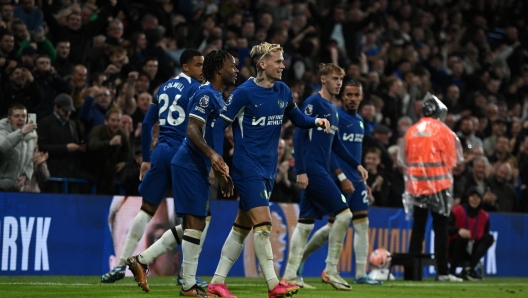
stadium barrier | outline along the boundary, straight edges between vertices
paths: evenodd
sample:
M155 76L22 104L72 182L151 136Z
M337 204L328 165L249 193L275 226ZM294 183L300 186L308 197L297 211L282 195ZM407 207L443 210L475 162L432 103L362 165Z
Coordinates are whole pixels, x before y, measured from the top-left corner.
M0 275L102 275L117 263L123 241L132 220L137 213L141 204L141 197L66 195L17 193L1 192L0 197L0 246L1 252ZM490 215L491 231L496 240L483 260L486 276L528 276L528 272L522 264L528 264L527 246L528 238L528 215L494 213ZM411 223L405 220L404 210L387 208L372 208L369 213L370 227L369 233L370 251L382 247L393 253L406 252L411 231ZM222 246L230 230L238 208L238 202L214 200L209 204L213 215L200 260L198 274L202 276L212 276L216 268ZM273 230L271 236L277 272L282 275L287 261L288 251L288 242L296 223L298 212L298 204L271 204ZM172 198L167 198L162 204L148 226L135 252L139 253L160 237L167 229L179 221L174 215L174 203ZM253 250L253 238L251 234L247 239L243 253L232 269L230 275L254 277L261 274ZM150 265L150 275L172 275L179 271L181 260L181 250L177 248ZM344 277L352 277L355 269L353 250L353 227L349 227L338 268ZM325 265L326 245L308 259L304 267L304 276L319 276ZM432 253L433 238L430 220L428 224L424 253ZM424 277L435 276L434 270L425 267ZM394 267L395 277L402 277L402 268ZM316 222L315 230L325 224L325 220Z

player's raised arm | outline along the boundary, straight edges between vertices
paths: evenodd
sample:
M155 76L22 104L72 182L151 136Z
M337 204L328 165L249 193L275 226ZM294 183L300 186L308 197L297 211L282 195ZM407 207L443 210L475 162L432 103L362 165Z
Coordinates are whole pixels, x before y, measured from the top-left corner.
M295 103L291 103L291 104L287 106L285 112L289 118L296 127L303 128L311 128L320 127L324 129L327 134L330 130L330 125L327 119L323 118L315 118L307 116L300 111L297 107Z

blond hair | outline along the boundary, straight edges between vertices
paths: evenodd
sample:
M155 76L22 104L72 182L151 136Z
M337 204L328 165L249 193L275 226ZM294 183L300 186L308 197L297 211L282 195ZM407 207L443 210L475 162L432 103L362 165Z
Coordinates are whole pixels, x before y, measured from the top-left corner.
M272 52L278 51L283 52L283 48L278 44L272 44L265 42L261 43L261 44L253 46L252 51L251 49L250 55L253 61L257 66L258 68L258 63Z
M320 76L324 76L332 73L336 73L338 75L343 76L346 74L345 73L344 69L335 64L331 63L320 63L319 66L319 74Z

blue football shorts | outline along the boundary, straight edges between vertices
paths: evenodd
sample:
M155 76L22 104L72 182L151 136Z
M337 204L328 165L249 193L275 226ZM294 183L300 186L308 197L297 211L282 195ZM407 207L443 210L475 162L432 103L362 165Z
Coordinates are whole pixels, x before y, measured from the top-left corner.
M209 175L198 171L193 171L186 168L175 165L171 165L172 169L173 191L175 196L174 201L177 216L182 217L187 214L195 216L202 216L204 217L209 215L209 190L210 186L209 179Z
M334 182L329 174L324 173L322 174L308 175L309 180L307 188L301 192L300 205L300 211L299 218L311 218L320 219L324 216L329 215L335 215L344 210L349 208L347 200L340 190Z
M274 183L274 179L257 178L250 178L248 179L234 180L234 185L240 195L239 208L246 212L254 208L264 206L269 206L269 200Z
M166 145L160 144L156 146L151 155L151 167L144 176L138 190L144 200L151 204L159 205L172 185L171 174L171 162L178 149Z

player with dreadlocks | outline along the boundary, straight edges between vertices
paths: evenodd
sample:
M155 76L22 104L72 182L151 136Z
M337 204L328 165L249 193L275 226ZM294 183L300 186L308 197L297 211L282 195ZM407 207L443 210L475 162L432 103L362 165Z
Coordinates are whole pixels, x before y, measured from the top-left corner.
M191 99L188 110L189 120L187 131L187 137L174 157L172 161L173 189L177 190L175 205L178 216L183 217L183 227L184 231L182 240L183 266L182 272L183 282L180 296L205 297L216 297L216 295L206 293L204 289L196 285L196 275L198 260L202 247L201 236L205 226L208 209L209 190L210 186L209 175L212 167L219 178L224 196L230 196L234 188L229 176L229 170L222 157L207 144L213 144L213 127L225 104L221 93L227 86L235 84L238 71L234 57L224 50L210 52L205 58L203 70L204 78L210 83L200 87Z
M275 272L271 244L269 239L272 227L269 205L269 195L272 190L274 180L277 175L278 145L283 117L285 113L295 126L307 128L322 127L328 132L330 127L326 119L309 117L300 112L293 101L292 92L286 84L280 81L284 67L283 48L278 44L263 43L252 47L251 56L256 65L258 74L257 78L251 78L235 89L226 102L226 106L215 125L215 129L223 130L232 123L235 145L232 169L233 181L241 197L237 217L230 233L222 249L221 256L216 272L208 288L209 292L222 297L235 297L229 292L225 283L226 276L243 249L244 240L253 228L254 234L254 250L268 287L268 296L272 298L277 297L290 296L298 292L298 287L279 281ZM223 143L223 133L215 133L214 147L220 149Z

